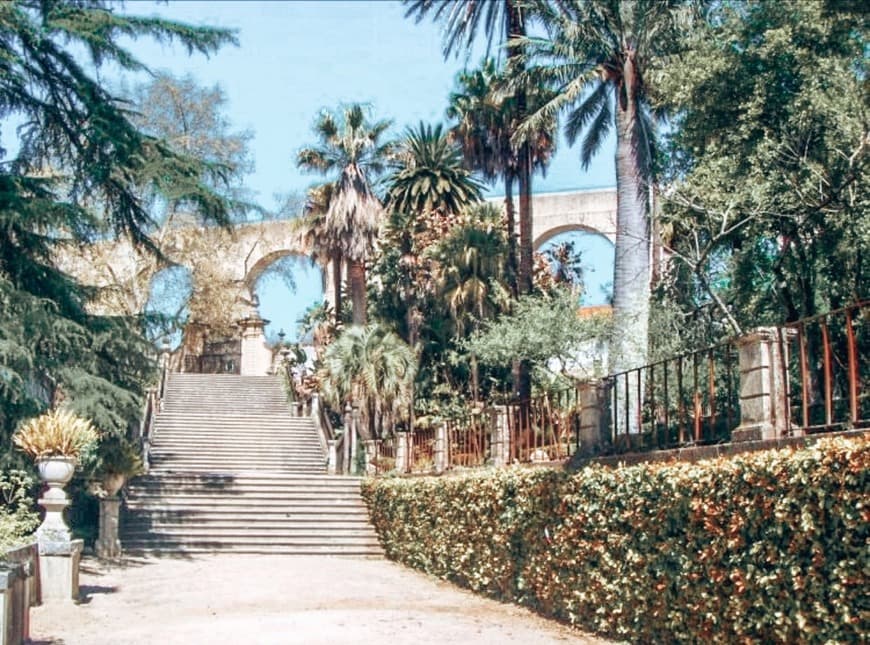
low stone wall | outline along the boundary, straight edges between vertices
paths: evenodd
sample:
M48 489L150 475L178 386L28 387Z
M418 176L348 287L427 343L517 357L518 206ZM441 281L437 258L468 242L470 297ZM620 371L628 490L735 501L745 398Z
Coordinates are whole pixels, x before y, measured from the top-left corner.
M6 551L0 555L0 645L20 645L30 640L30 607L40 603L41 598L38 549L34 543Z

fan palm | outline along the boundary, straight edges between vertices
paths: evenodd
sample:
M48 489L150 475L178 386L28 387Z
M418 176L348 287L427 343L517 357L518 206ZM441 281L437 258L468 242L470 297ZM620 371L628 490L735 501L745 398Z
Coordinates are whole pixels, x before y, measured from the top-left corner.
M506 251L505 237L499 224L500 216L496 208L489 204L484 204L471 210L465 220L452 229L449 235L430 250L438 264L437 279L439 293L449 311L457 334L462 335L481 320L489 317L496 313L501 296L506 294L504 287L504 259Z
M650 222L646 195L652 179L652 162L655 137L650 113L648 75L656 59L665 55L667 47L676 40L676 7L684 3L674 0L563 0L557 3L537 2L534 9L546 28L547 37L514 39L513 44L522 49L526 77L556 90L555 97L530 116L519 131L536 129L542 119L549 119L566 110L565 134L571 145L582 135L581 161L585 170L612 129L616 135L616 176L618 197L614 278L614 337L610 353L611 371L619 371L643 364L646 356L650 286Z
M312 260L325 268L331 264L332 270L334 297L333 303L336 320L340 319L342 303L342 246L341 241L331 237L326 225L326 217L331 201L336 190L336 183L327 183L313 187L308 190L302 217L293 222L295 229L300 235L303 246L311 256Z
M347 329L329 346L324 354L321 378L325 399L338 409L348 402L360 405L364 415L364 438L374 438L385 434L386 428L407 417L413 394L413 385L417 367L416 357L412 349L397 336L381 325L374 324L365 326L353 326Z
M323 221L324 236L333 244L333 257L338 251L347 263L354 324L363 325L366 319L365 261L371 253L377 234L383 207L371 187L368 174L376 175L382 172L391 145L380 141L391 123L387 119L370 123L367 110L359 104L351 104L336 115L325 110L313 127L318 140L317 146L303 148L297 155L297 167L327 176L338 173Z
M482 186L463 165L461 152L442 131L442 125L431 126L420 122L416 129L408 128L403 139L399 144L396 157L395 172L387 179L387 190L386 207L393 211L415 214L423 214L439 210L444 214L456 214L465 207L481 200Z

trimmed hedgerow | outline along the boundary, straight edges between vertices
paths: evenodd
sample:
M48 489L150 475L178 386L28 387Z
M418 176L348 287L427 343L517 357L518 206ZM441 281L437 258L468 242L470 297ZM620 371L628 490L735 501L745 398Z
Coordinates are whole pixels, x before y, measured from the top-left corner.
M868 503L870 440L866 437L829 439L799 450L773 451L691 464L643 465L615 469L593 466L576 473L548 470L505 469L438 478L367 480L362 488L376 528L389 558L488 595L527 604L542 613L599 632L640 641L692 641L857 642L870 633L870 509Z

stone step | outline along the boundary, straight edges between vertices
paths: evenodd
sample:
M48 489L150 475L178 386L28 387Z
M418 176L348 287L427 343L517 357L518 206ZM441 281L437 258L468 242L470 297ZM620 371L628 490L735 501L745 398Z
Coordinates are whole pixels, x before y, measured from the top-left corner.
M324 555L342 557L362 557L382 559L384 554L379 546L342 545L330 545L326 544L314 545L287 544L259 545L241 545L221 543L204 543L171 541L161 540L131 542L124 545L124 552L130 555L151 555L158 556L166 554L174 556L179 554L188 555L223 553L254 555Z

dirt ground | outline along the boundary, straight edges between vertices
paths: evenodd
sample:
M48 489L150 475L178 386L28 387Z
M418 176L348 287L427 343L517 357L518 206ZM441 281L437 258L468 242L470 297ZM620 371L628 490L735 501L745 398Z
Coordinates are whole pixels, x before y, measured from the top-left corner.
M81 603L35 607L31 613L33 643L59 645L233 644L240 643L271 644L432 644L487 643L500 644L603 643L607 642L539 617L522 608L492 601L384 560L325 557L213 555L178 559L127 558L122 564L108 566L87 557L81 564Z

